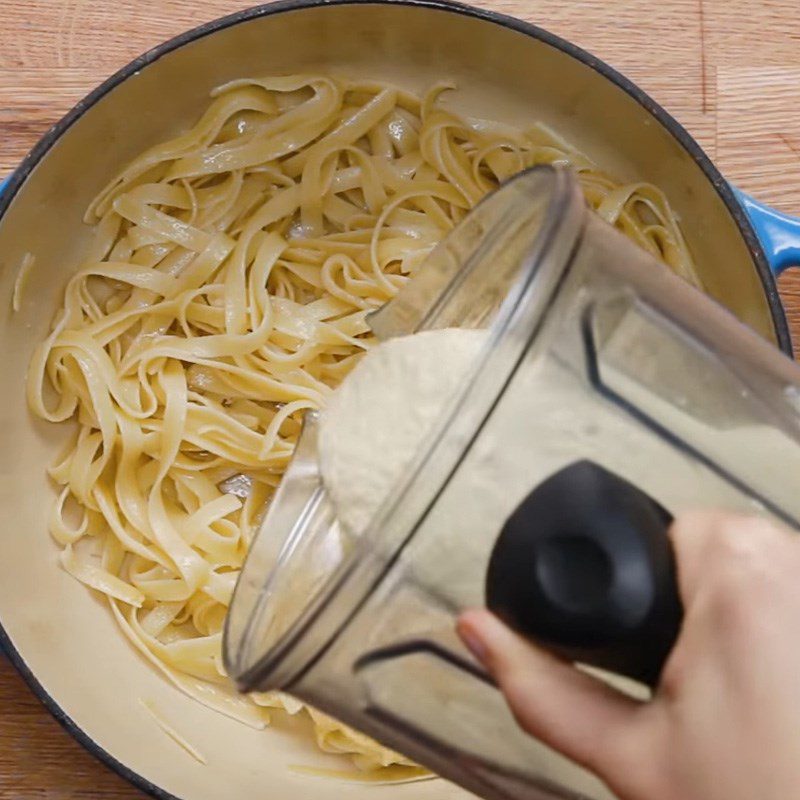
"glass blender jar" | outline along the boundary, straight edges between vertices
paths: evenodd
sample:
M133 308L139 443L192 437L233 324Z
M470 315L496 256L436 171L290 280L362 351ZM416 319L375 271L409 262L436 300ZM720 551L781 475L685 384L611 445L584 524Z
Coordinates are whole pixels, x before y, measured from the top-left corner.
M681 611L667 529L672 516L690 508L715 507L770 516L798 528L800 497L785 476L800 473L800 369L723 309L638 248L587 209L574 176L568 170L538 167L514 177L482 202L433 253L418 275L369 321L378 339L450 327L482 328L486 341L416 453L363 531L349 531L339 517L318 460L320 413L308 413L297 450L247 559L228 616L224 647L227 670L243 691L281 689L357 728L477 794L494 800L611 797L599 781L519 730L495 686L453 633L457 615L466 608L487 605L518 630L571 660L653 685L680 629Z

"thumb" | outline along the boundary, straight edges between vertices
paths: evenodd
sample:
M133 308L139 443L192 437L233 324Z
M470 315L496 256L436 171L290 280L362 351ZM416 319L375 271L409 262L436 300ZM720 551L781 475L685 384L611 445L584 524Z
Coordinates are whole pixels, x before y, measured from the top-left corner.
M534 646L510 629L491 613L484 610L474 610L463 613L458 622L458 633L465 644L496 680L520 726L527 732L566 756L592 771L611 784L618 784L623 776L615 774L630 764L629 758L617 758L619 746L630 737L620 735L629 726L641 704L600 681Z

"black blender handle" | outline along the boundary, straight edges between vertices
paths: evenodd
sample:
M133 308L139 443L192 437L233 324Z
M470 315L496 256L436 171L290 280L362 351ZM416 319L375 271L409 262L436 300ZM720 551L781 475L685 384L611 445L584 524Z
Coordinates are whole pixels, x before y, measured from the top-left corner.
M525 499L507 521L496 542L489 563L486 586L487 606L516 630L570 660L606 669L654 686L679 633L683 612L678 590L674 555L667 532L673 517L654 500L631 483L586 459L568 466L541 483Z

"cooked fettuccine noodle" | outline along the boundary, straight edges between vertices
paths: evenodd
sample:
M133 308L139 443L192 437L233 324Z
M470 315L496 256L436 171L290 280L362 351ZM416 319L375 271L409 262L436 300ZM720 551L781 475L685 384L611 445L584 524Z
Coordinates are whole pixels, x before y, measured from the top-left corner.
M417 270L436 244L485 194L515 172L538 163L572 164L593 209L688 280L697 280L676 219L660 189L646 184L619 184L540 125L521 130L492 122L462 118L447 110L438 86L421 98L388 85L303 75L235 81L215 90L212 103L191 131L142 153L102 190L85 214L96 233L85 262L69 282L50 335L36 351L29 370L28 397L32 411L51 422L77 421L77 432L68 450L49 470L60 490L50 518L50 532L61 547L61 564L72 576L105 596L121 628L134 645L176 685L205 704L257 727L267 724L271 707L299 713L303 706L281 693L237 697L223 670L220 644L226 611L249 544L292 453L304 411L319 408L372 342L364 316L391 298ZM411 762L312 710L320 748L350 754L366 769Z

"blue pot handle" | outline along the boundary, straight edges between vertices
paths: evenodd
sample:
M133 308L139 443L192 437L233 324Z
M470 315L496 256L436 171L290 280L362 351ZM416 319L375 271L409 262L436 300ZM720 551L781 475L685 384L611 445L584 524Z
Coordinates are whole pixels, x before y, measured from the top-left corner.
M786 269L793 266L800 266L800 219L780 212L756 200L735 187L731 187L737 199L748 216L763 247L773 274L777 276Z

